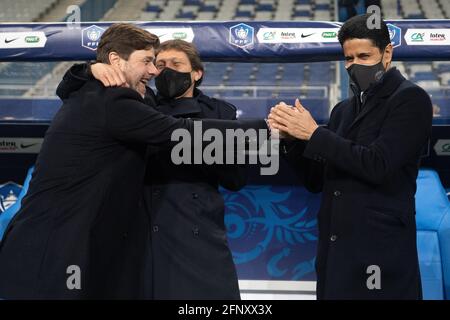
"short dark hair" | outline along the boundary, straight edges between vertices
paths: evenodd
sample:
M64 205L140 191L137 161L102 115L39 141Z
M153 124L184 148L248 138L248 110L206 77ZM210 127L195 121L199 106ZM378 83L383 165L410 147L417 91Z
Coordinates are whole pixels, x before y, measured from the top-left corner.
M174 50L184 52L187 56L194 71L200 71L204 72L204 67L200 57L200 55L195 45L180 39L176 39L170 40L164 42L160 45L156 51L156 57L161 51ZM195 86L199 86L202 82L203 76L198 80L196 81Z
M117 52L122 59L127 60L133 51L140 50L157 49L160 43L159 38L155 35L134 25L127 23L118 23L110 26L102 35L97 49L97 61L100 62L109 64L109 52Z
M380 28L369 29L367 25L367 21L371 16L373 14L365 14L353 17L345 22L339 31L338 36L339 41L342 47L346 40L353 39L366 39L371 40L374 46L378 47L380 51L383 51L390 42L390 37L388 28L385 22L381 19Z

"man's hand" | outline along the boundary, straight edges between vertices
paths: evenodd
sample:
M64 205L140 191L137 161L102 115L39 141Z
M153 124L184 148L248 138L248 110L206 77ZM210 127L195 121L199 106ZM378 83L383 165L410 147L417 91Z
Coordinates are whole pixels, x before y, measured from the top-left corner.
M124 73L119 69L112 66L108 64L100 63L96 63L91 66L91 71L95 79L101 81L105 87L114 86L118 86L129 87L126 81Z
M283 102L281 102L271 109L268 119L272 129L277 129L288 134L293 137L302 140L309 140L314 132L319 127L308 110L303 107L298 99L295 100L295 108L287 105Z
M275 128L276 124L276 122L275 121L271 119L267 119L267 123L270 128L271 133L271 137L278 139L292 140L296 139L294 137L290 136L287 132L279 130L280 129Z

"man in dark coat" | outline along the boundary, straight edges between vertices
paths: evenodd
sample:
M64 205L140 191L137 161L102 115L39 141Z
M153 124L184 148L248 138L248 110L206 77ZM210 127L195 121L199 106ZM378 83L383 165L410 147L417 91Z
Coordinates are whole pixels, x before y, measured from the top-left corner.
M175 165L171 160L171 148L167 146L148 146L145 191L146 208L151 222L153 265L153 299L240 299L237 275L227 240L224 222L224 201L218 189L219 185L235 192L246 184L245 167L237 165ZM179 118L212 119L236 120L236 108L227 102L205 96L197 87L201 84L204 68L194 44L179 40L170 40L163 43L156 51L156 67L161 73L155 80L159 95L154 97L152 89L147 88L147 93L149 105L162 113ZM65 75L65 80L59 87L58 91L61 97L67 97L71 91L78 90L90 76L87 66L74 65ZM94 64L92 68L93 76L109 85L114 84L120 85L120 79L124 77L107 64ZM104 75L111 75L110 81ZM158 105L153 104L155 99Z
M0 297L7 299L39 299L54 298L58 299L97 298L143 298L152 295L145 290L152 286L147 272L152 265L149 244L149 221L144 209L143 188L146 144L158 145L170 143L172 132L179 128L187 129L193 135L193 121L189 119L178 119L164 115L144 104L145 83L158 72L153 65L154 49L160 43L157 37L130 24L117 24L110 27L102 36L97 52L97 59L111 64L124 72L129 88L105 88L98 80L90 80L78 91L71 94L56 115L47 133L38 158L28 194L22 203L22 208L8 227L0 246ZM264 121L235 121L209 120L202 122L204 131L214 127L221 130L252 127L257 129L266 127Z
M245 167L237 165L174 165L170 158L170 149L159 146L149 146L145 193L152 227L153 277L154 299L240 299L237 274L227 239L224 218L225 211L223 198L218 189L219 185L235 192L246 184ZM170 40L161 44L156 53L156 67L161 73L155 80L157 91L157 111L179 118L236 120L236 108L225 101L208 97L197 88L202 81L204 69L197 51L193 44L180 40ZM188 77L192 77L191 86L183 83Z
M421 154L431 132L432 108L429 96L424 90L404 78L396 68L390 68L393 51L387 27L383 21L381 29L368 29L366 22L368 15L354 17L344 24L339 33L339 40L343 48L346 61L346 67L351 79L354 96L337 104L332 111L328 125L319 128L311 115L297 100L294 109L282 103L275 107L269 116L271 124L285 134L298 139L284 144L288 159L298 172L307 188L313 192L322 192L321 208L318 214L319 232L316 266L318 299L421 299L421 286L416 243L415 202L416 181Z

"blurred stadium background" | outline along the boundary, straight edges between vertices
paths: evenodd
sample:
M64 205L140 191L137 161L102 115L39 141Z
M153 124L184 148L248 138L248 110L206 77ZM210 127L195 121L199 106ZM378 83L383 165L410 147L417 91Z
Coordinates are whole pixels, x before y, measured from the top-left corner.
M345 19L346 9L338 6L338 0L155 0L151 1L133 0L42 0L38 1L16 0L2 0L1 22L38 22L65 21L67 6L75 4L81 7L82 21L182 21L233 20L245 21L252 20L318 21L337 21ZM212 96L225 98L234 97L246 98L250 97L279 98L298 96L302 98L328 98L332 105L346 95L347 83L340 75L340 62L303 63L218 63L210 62L205 64L206 74L202 86L204 92ZM55 97L55 88L64 72L73 62L53 63L20 62L22 63L1 63L0 68L0 97ZM448 99L450 94L450 62L396 62L395 65L411 80L428 89L436 104L436 116L449 113L442 105L441 99ZM450 15L450 0L381 0L381 6L384 19L448 19ZM358 13L365 12L364 0L360 0L356 8Z

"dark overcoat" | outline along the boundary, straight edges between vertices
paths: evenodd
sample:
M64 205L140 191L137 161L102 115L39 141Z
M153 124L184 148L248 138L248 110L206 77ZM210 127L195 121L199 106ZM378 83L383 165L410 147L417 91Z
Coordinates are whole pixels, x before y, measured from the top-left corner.
M328 125L317 129L308 142L287 143L285 147L289 161L297 171L308 189L314 192L322 192L321 206L318 214L319 234L316 264L317 278L317 298L322 299L421 299L421 286L416 243L415 205L416 180L421 156L431 132L432 106L429 95L422 89L404 78L397 69L393 68L386 73L381 82L371 88L362 97L358 94L336 105L332 111Z
M152 237L154 299L240 299L237 275L228 243L224 221L224 202L219 190L219 186L235 191L240 189L246 182L245 168L237 165L174 165L171 159L171 149L166 147L149 146L145 196L151 223ZM173 100L158 99L157 110L165 114L183 118L236 119L236 108L225 101L208 97L199 90L195 90L193 98L184 98Z

